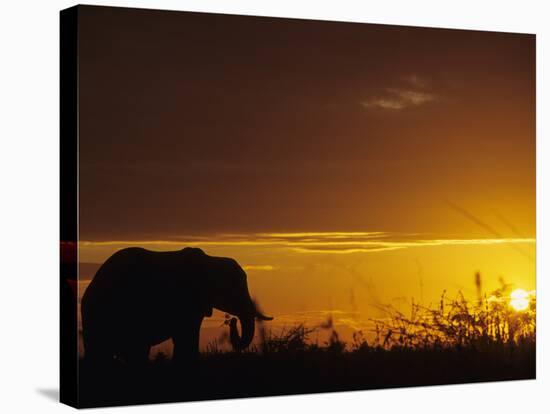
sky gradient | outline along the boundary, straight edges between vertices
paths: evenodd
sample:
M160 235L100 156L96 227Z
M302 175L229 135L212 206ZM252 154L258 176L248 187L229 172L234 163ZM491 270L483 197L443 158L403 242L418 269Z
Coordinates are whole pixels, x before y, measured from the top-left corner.
M209 254L234 256L247 270L252 292L277 321L296 320L310 312L323 318L326 312L341 312L347 328L377 314L371 305L396 300L436 300L442 290L473 289L473 273L481 270L488 289L497 287L499 277L530 290L535 288L535 43L534 35L156 11L91 7L83 8L79 28L79 131L80 262L99 264L119 248L134 245L171 251L189 245L201 247Z

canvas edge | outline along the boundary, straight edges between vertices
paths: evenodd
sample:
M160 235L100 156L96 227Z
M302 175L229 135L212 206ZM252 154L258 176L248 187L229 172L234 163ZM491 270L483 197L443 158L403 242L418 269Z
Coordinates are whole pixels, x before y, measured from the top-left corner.
M61 11L59 15L60 87L60 186L60 297L60 361L59 394L60 402L76 408L79 406L78 397L78 357L77 296L78 264L77 257L78 235L78 97L78 5Z

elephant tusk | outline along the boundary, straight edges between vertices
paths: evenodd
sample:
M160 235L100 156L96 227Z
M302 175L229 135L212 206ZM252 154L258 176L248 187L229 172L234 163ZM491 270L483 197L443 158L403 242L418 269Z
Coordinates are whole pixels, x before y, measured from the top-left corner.
M256 319L263 321L269 321L273 320L273 317L270 317L262 314L261 312L257 311L256 312Z

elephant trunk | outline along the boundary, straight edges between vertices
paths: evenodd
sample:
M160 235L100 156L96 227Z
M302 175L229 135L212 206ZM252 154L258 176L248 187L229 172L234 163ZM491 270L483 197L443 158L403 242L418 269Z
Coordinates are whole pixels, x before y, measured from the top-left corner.
M237 315L241 326L241 334L240 338L237 328L237 321L234 317L230 324L230 340L235 351L240 351L248 347L251 343L254 337L255 331L255 320L264 321L272 320L273 318L265 315L259 311L252 299L248 295L247 305L239 312L233 313Z
M230 326L230 337L231 343L233 347L236 351L240 351L244 349L249 346L253 339L255 331L254 315L239 316L239 320L241 325L242 335L239 337L236 320L235 318L231 321Z

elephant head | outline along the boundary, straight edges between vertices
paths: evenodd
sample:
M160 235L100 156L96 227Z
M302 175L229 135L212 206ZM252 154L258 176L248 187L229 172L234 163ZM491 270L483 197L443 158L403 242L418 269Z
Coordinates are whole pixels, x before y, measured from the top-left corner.
M203 279L206 283L205 288L206 296L206 315L211 314L212 307L238 317L241 327L241 333L240 338L234 323L231 328L232 343L235 350L241 350L249 346L253 339L255 331L255 320L266 321L274 319L265 315L257 308L249 293L246 273L234 259L219 257L211 257L200 251L204 257L205 262Z

